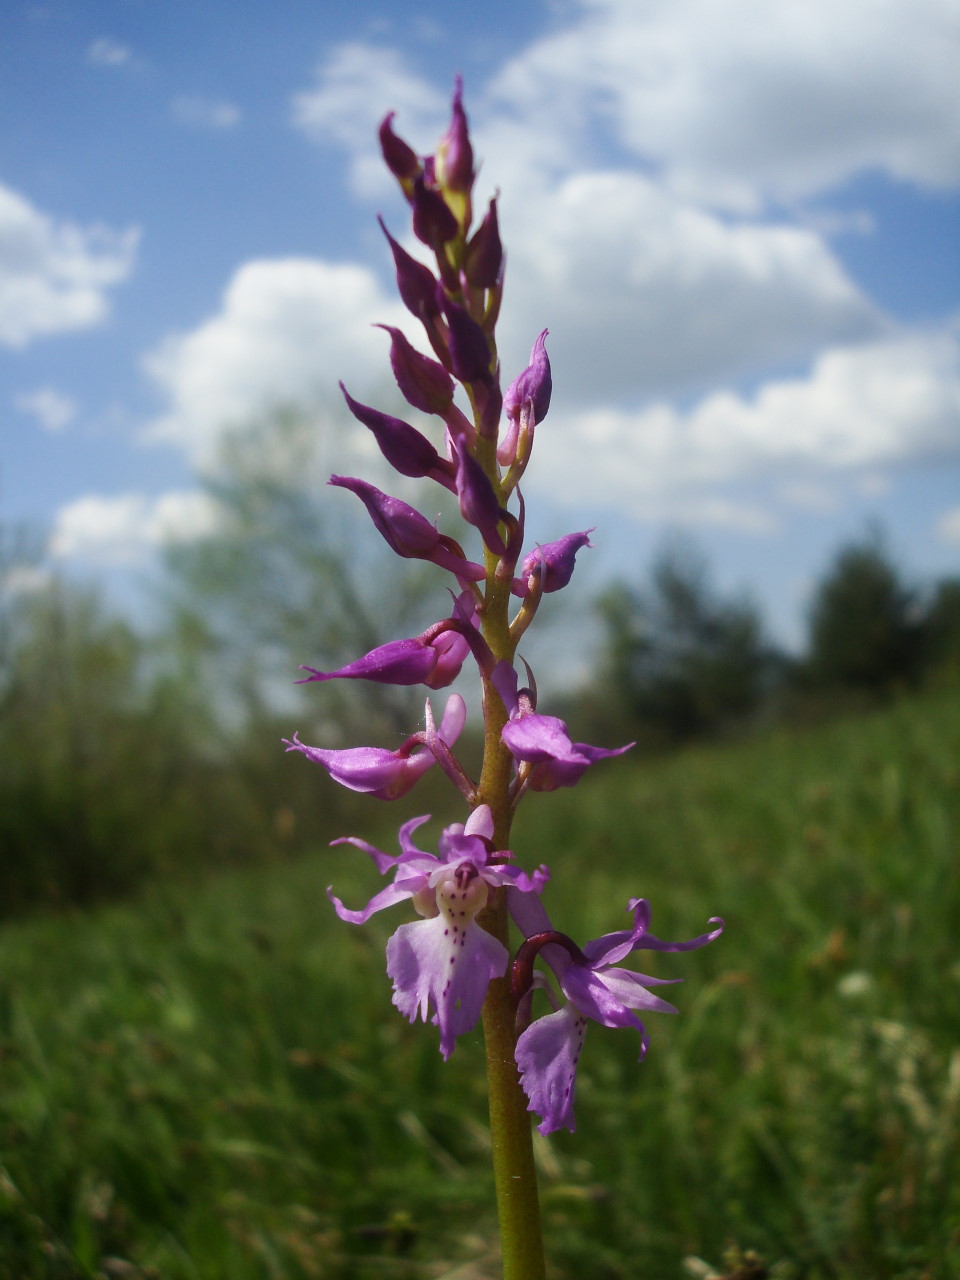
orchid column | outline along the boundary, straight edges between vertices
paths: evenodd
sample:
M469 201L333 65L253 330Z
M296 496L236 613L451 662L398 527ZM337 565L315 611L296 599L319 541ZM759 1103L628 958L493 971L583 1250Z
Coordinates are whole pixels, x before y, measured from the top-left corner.
M449 127L433 155L421 159L392 129L392 112L379 129L383 156L410 206L413 234L430 252L430 267L412 255L386 230L402 301L422 326L432 357L414 348L401 330L388 327L391 366L401 392L411 407L438 420L437 445L411 424L343 395L354 417L372 433L387 462L400 474L451 490L476 550L471 553L412 507L360 478L333 476L329 483L357 495L394 554L433 562L457 583L450 612L418 636L391 641L334 672L307 669L307 681L359 679L440 689L452 683L468 660L476 665L481 686L485 742L480 777L470 778L454 751L467 714L463 697L451 693L438 723L428 699L423 727L394 751L369 746L337 751L287 742L347 787L388 801L404 794L435 764L458 791L464 819L444 828L436 855L417 848L413 835L426 816L400 827L398 856L349 837L391 881L360 910L351 910L328 890L339 918L359 925L386 907L408 900L419 918L400 925L388 943L386 956L394 1003L405 1016L437 1024L444 1058L483 1016L504 1276L509 1280L533 1280L545 1274L528 1110L539 1114L541 1133L574 1126L575 1074L587 1021L639 1031L642 1057L647 1036L635 1010L674 1010L646 988L660 981L614 966L637 949L686 950L713 940L723 925L684 943L666 943L648 933L649 907L642 898L628 901L633 925L580 947L553 925L539 898L549 872L518 867L509 845L513 813L527 791L572 786L595 761L624 752L572 742L563 721L537 712L536 686L528 667L522 687L514 664L518 644L544 596L568 585L579 550L590 546L588 532L576 532L524 552L524 503L518 486L531 457L535 434L551 403L551 374L544 331L535 339L529 364L502 394L495 331L503 289L503 258L495 198L473 230L474 157L457 81ZM541 991L551 1011L532 1019L533 993ZM511 967L510 919L523 937Z

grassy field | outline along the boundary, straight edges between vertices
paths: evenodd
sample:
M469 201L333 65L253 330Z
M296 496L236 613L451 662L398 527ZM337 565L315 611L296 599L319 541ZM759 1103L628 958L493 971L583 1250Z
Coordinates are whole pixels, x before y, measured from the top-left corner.
M650 1016L651 1052L639 1067L635 1035L590 1028L580 1074L577 1133L537 1141L552 1280L670 1280L728 1270L751 1249L780 1280L944 1280L960 1271L960 698L946 692L865 717L649 763L611 762L573 791L529 800L513 841L524 863L549 862L555 875L545 897L556 923L581 940L624 925L629 896L652 899L654 931L666 938L697 934L711 914L725 915L728 933L710 948L687 956L643 956L637 967L687 980L672 992L679 1018ZM330 881L351 905L367 899L377 876L360 854L339 848L299 861L152 891L127 905L7 926L0 932L0 1278L249 1279L330 1277L486 1280L497 1275L480 1034L466 1038L445 1067L432 1028L409 1027L390 1005L382 946L400 910L359 929L337 922L323 892ZM370 805L378 824L400 812Z

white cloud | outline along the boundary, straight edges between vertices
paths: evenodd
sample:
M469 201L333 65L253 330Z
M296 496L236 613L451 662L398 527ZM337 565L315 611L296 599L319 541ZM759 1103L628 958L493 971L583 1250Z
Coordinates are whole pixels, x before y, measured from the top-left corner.
M66 221L56 221L11 189L0 185L0 345L21 349L37 337L94 326L104 321L109 309L107 291L127 278L133 267L139 234L134 228L119 232L98 225L82 228Z
M251 261L237 270L226 289L219 312L189 333L171 336L145 358L145 367L169 403L166 412L149 427L148 437L176 442L201 466L214 462L218 443L229 429L251 425L284 408L310 412L336 405L336 420L343 421L336 382L342 379L354 394L382 379L389 367L387 336L372 327L374 321L403 325L408 321L399 303L385 296L371 271L359 266L330 264L313 258Z
M196 95L180 95L172 100L170 110L174 120L188 127L214 132L230 130L238 125L242 118L242 112L236 104L228 101L208 98Z
M92 64L97 66L114 68L126 65L130 62L132 56L131 51L128 47L109 37L102 37L93 41L87 48L87 60Z
M205 493L198 491L171 491L152 499L138 492L109 497L86 495L71 502L58 512L50 539L49 551L56 559L82 558L101 563L127 563L139 559L145 552L172 542L193 540L211 534L217 526L218 514L216 505Z
M960 543L960 506L948 510L939 517L936 524L936 531L940 540L947 543Z
M854 284L817 229L784 221L723 217L639 168L602 167L611 156L609 126L589 100L557 91L545 96L512 71L484 97L482 90L468 97L475 144L484 177L504 188L499 214L510 261L499 343L506 371L521 368L535 333L549 325L559 384L580 402L696 392L715 382L809 360L823 346L875 336L884 320ZM450 104L383 50L351 44L334 51L319 70L317 88L298 97L295 118L311 137L338 141L352 153L354 185L368 192L392 185L375 145L376 125L388 106L407 104L398 114L398 129L416 149L429 150L445 127Z
M19 411L33 416L44 429L53 432L61 430L71 423L76 415L77 409L73 400L51 387L44 387L32 392L23 393L14 397L14 405Z
M899 178L936 187L960 182L960 156L955 143L960 124L960 100L955 87L960 41L954 0L807 0L804 4L770 4L765 0L673 0L637 5L634 0L582 0L567 25L520 51L489 88L495 109L521 119L541 137L561 132L586 155L598 130L611 131L626 150L661 167L670 184L697 197L752 209L765 198L799 199L837 185L856 173L880 168Z
M591 172L568 177L542 198L528 199L529 190L521 186L504 199L502 222L510 252L502 331L503 358L524 360L533 336L548 324L557 382L567 397L583 404L701 389L711 383L810 358L820 347L877 334L882 322L820 238L800 227L752 222L738 225L680 199L638 174Z
M394 181L384 167L377 144L377 130L388 109L397 112L396 130L405 138L428 138L427 146L440 137L449 116L449 95L441 92L407 70L396 50L354 42L336 46L317 68L314 87L296 94L291 101L291 122L315 143L335 142L353 153L352 177L356 191L373 196L391 188Z
M603 407L578 414L552 414L538 434L536 483L561 501L604 500L641 514L662 510L664 503L683 506L694 495L759 477L780 484L823 480L824 476L895 465L922 458L956 457L960 449L960 343L953 335L901 336L863 345L830 349L817 359L807 377L767 382L750 398L726 391L710 394L685 413L663 402L638 412Z

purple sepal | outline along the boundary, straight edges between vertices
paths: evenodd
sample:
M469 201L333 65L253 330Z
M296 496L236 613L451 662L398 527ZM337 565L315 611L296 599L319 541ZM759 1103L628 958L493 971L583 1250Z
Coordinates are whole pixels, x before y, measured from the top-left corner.
M452 539L443 535L421 514L401 500L386 494L371 484L358 478L333 475L329 478L328 484L345 488L354 493L362 500L376 527L395 553L402 557L427 560L453 572L460 580L479 581L484 578L485 572L482 566L466 560L462 551Z
M548 593L558 591L567 586L572 576L578 551L585 547L590 548L593 544L588 540L591 530L570 534L553 542L538 546L524 557L519 578L514 582L513 593L522 596L527 593L529 577L537 572L542 575L541 592Z
M518 423L524 404L532 404L534 419L538 424L544 420L549 408L552 389L552 378L550 364L545 348L545 341L549 331L544 329L537 338L532 349L528 367L512 382L504 396L503 408L507 418Z
M439 191L427 184L423 175L418 174L413 180L412 209L412 228L418 239L435 250L440 250L443 244L455 238L459 229L457 219Z
M456 462L456 486L461 514L466 521L480 530L485 544L496 554L502 556L507 550L497 527L501 519L501 509L491 482L477 459L464 448L455 446Z
M471 592L463 592L456 602L454 615L434 624L418 637L393 641L376 648L360 658L332 672L323 672L308 666L301 667L311 675L298 683L321 682L333 679L359 679L404 686L422 683L433 689L445 688L457 677L474 642L475 624L474 600Z
M398 289L402 302L412 314L423 322L440 315L440 309L436 299L437 281L432 271L409 253L395 240L387 229L382 218L377 218L389 243L395 264Z
M451 824L440 834L439 858L415 848L410 834L425 818L406 823L401 830L401 855L394 858L357 839L346 840L371 856L382 874L392 870L395 881L356 912L347 908L328 890L339 917L360 924L375 912L409 898L424 919L399 926L387 944L387 972L393 983L393 1002L407 1018L431 1020L440 1028L440 1051L446 1059L452 1053L457 1036L471 1030L477 1022L490 980L505 974L509 958L505 947L477 924L476 918L489 899L490 889L511 885L511 893L538 893L546 879L545 868L530 877L515 867L491 860L513 857L508 850L490 852L493 818L485 804L475 809L465 824Z
M411 147L393 131L392 122L396 113L391 111L383 120L379 128L379 139L384 160L393 175L400 183L408 197L413 180L421 173L421 161Z
M390 358L394 376L402 394L413 407L423 412L443 416L447 414L453 402L454 386L449 374L443 366L415 349L400 329L386 325L378 325L390 334L391 340Z
M442 287L437 285L436 298L449 326L449 344L450 366L456 378L464 383L491 382L491 354L487 338L483 330L462 306L448 298Z
M426 749L415 750L421 741L416 735L396 751L370 747L330 750L306 746L295 733L293 741L283 740L287 750L299 751L309 759L325 768L332 778L348 789L391 800L406 794L435 761L434 753ZM465 703L460 695L452 694L448 700L437 736L449 747L454 743L462 730L466 717Z
M635 744L631 742L618 749L605 749L571 741L565 723L556 717L530 713L511 720L503 727L502 738L516 759L532 764L528 785L533 791L549 791L562 787L575 785L589 766L600 760L622 755Z
M442 186L459 193L468 193L472 188L474 179L473 156L466 115L462 103L462 79L458 75L455 80L455 89L452 102L452 113L448 130L439 143L435 158L435 180Z
M385 459L400 474L414 478L430 477L449 488L454 489L453 469L451 464L443 458L425 436L407 423L354 400L341 382L340 387L351 413L372 432Z
M463 269L468 283L475 288L488 289L496 288L501 282L504 255L499 230L496 198L490 200L488 211L477 230L467 244Z
M436 665L437 655L432 646L418 637L393 641L376 648L360 658L334 671L323 672L308 666L300 667L312 674L296 683L323 682L334 679L360 679L403 686L423 683L432 673Z

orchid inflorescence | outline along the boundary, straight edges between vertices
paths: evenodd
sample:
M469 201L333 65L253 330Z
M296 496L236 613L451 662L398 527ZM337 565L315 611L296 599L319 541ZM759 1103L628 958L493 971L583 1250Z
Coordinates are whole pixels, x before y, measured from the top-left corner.
M491 981L510 976L515 1012L515 1061L530 1110L541 1116L540 1132L573 1127L575 1073L587 1021L639 1031L642 1057L648 1040L637 1011L676 1011L647 988L670 980L647 977L617 966L635 950L683 951L702 946L719 936L723 923L687 942L665 943L650 933L647 901L631 899L632 926L579 946L552 925L539 896L550 876L546 868L523 871L506 845L514 811L526 792L573 786L593 763L626 752L632 744L610 750L572 741L564 721L538 712L535 680L524 662L526 682L521 684L515 665L518 644L545 595L567 587L579 552L590 546L589 531L577 531L523 553L525 510L519 485L550 404L552 385L545 330L535 339L528 365L502 394L495 331L503 291L504 263L495 196L472 235L474 159L458 78L449 127L432 156L422 158L394 132L392 112L379 127L382 154L410 206L414 236L434 255L429 267L405 249L380 221L392 253L401 300L422 325L433 356L417 351L402 331L388 325L392 371L406 402L443 423L442 449L407 422L356 401L341 384L349 411L372 433L386 461L403 476L437 483L455 495L468 532L483 545L477 560L414 508L361 479L334 475L329 482L358 496L382 537L398 556L433 562L455 578L452 611L418 636L388 642L333 672L307 668L306 683L351 678L440 689L452 684L469 658L476 663L481 681L485 747L480 778L473 781L453 751L467 719L464 698L452 692L437 725L428 699L424 727L395 750L372 747L332 750L304 745L295 734L286 749L301 752L347 788L385 799L401 797L436 763L460 792L470 812L464 822L446 826L436 855L417 848L413 835L426 816L404 822L399 834L400 855L390 855L355 837L345 838L393 879L360 910L350 910L328 889L339 918L359 925L384 908L409 899L420 918L400 925L387 944L387 972L393 983L393 1002L411 1021L430 1018L439 1028L441 1054L450 1057L457 1037L477 1025ZM513 962L505 944L507 911L524 938ZM533 1020L532 1001L536 990L543 990L553 1010ZM499 903L502 928L490 924ZM458 388L470 412L455 401ZM534 965L540 960L556 984Z

